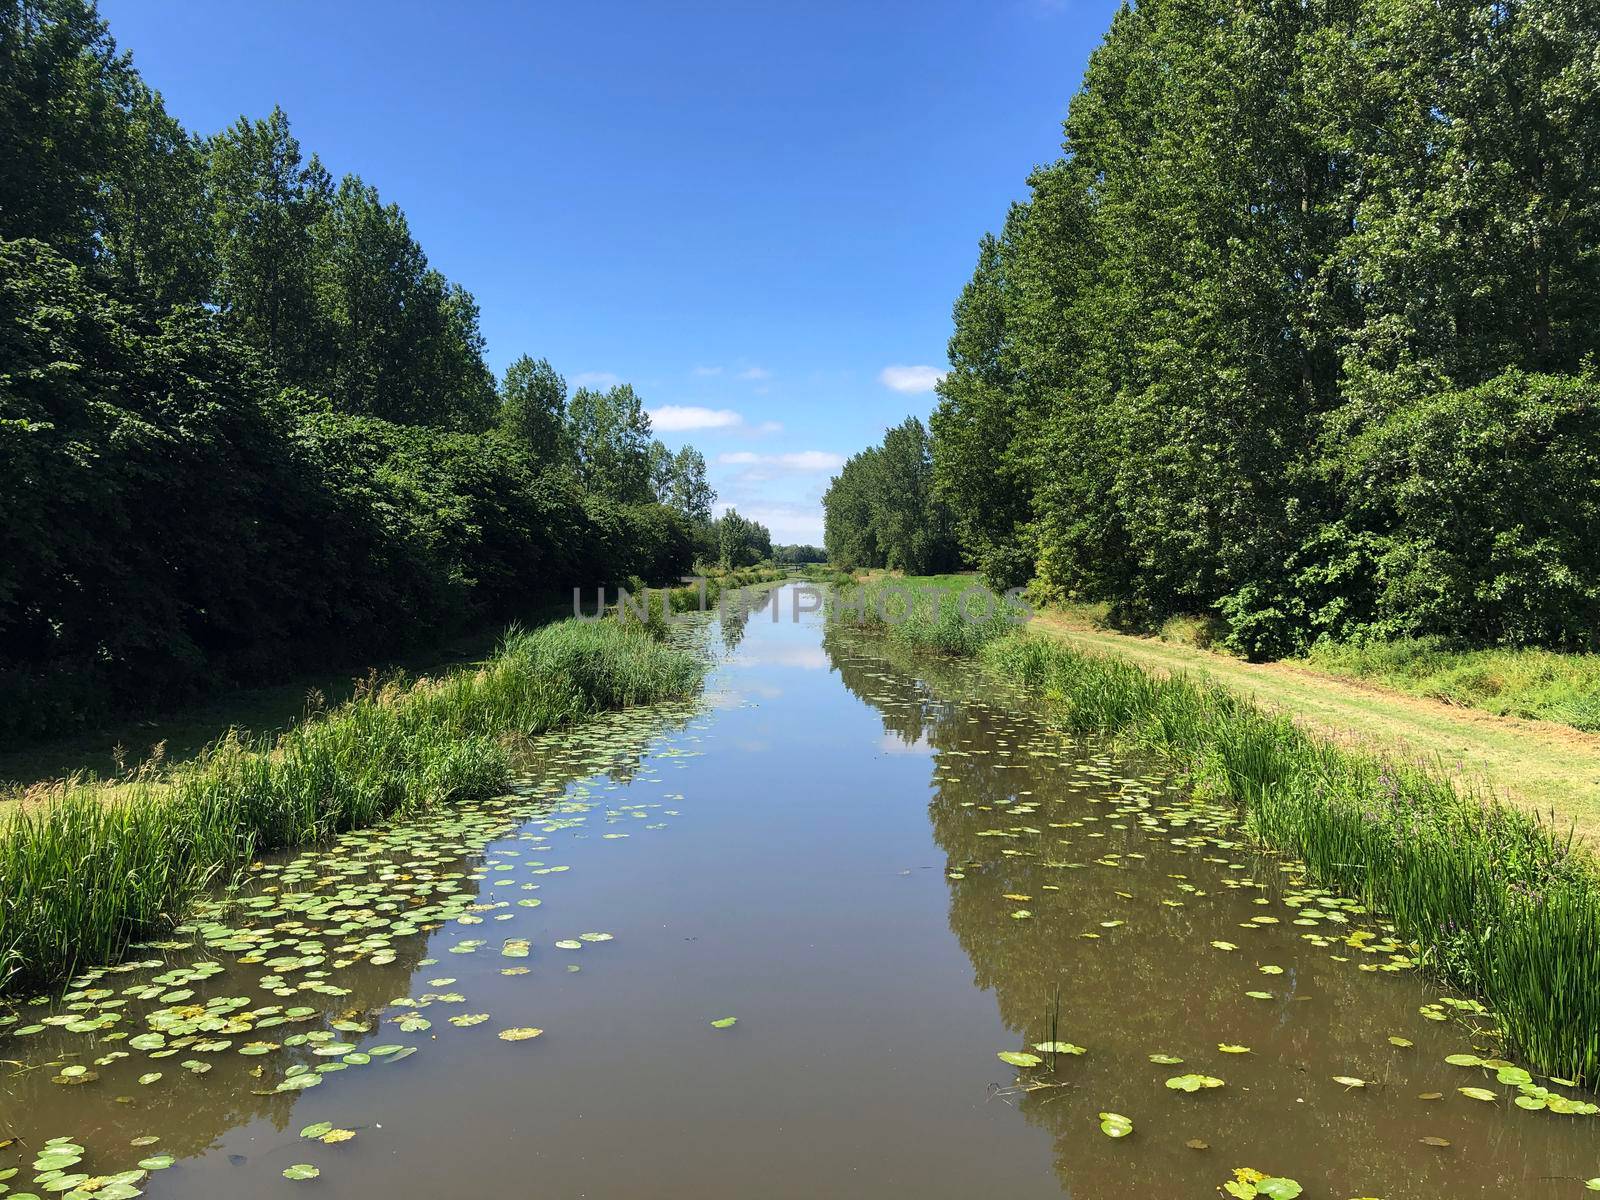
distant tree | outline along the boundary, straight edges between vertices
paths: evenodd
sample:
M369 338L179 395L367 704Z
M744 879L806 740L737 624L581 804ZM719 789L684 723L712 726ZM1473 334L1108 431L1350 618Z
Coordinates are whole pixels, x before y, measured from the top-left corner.
M826 551L820 547L804 544L776 545L773 550L774 560L781 564L795 564L823 563L828 561Z
M716 493L707 480L707 466L703 454L691 445L685 445L674 454L658 441L652 444L652 478L658 502L675 509L697 523L709 523Z
M499 427L541 467L571 464L573 452L567 430L567 384L546 359L534 360L523 354L508 367L500 386Z
M887 431L882 445L859 453L848 460L823 497L825 546L830 560L849 570L858 567L886 567L919 574L947 570L957 565L960 556L946 507L935 491L933 467L927 431L918 418L911 417Z
M769 530L758 522L744 518L731 506L716 523L719 545L721 567L732 569L754 565L772 557L772 547Z
M624 503L638 503L653 499L650 454L651 432L649 419L632 386L622 383L603 392L581 387L572 398L568 408L568 425L583 486L597 494Z

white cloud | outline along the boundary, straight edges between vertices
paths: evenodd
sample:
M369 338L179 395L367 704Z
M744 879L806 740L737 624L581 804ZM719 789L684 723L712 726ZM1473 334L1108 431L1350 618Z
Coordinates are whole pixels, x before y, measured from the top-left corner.
M697 366L692 370L692 374L697 377L710 377L720 375L724 369L720 366Z
M880 372L879 379L882 384L895 391L908 394L925 393L933 390L946 373L930 366L920 365L889 365Z
M609 372L596 371L579 373L573 377L572 382L576 387L611 387L622 383L620 376Z
M696 430L733 428L744 424L740 413L727 409L713 409L701 406L665 405L648 411L652 426L657 432L683 432Z
M752 366L741 371L738 377L743 380L756 381L763 381L771 378L772 372L765 368L758 366Z
M774 434L782 432L784 428L783 423L773 420L763 421L754 431L759 434Z
M719 464L726 465L759 466L804 473L818 473L838 470L844 463L844 457L835 453L813 450L774 454L759 454L748 451L738 451L720 454L717 460Z
M775 542L782 544L796 543L821 545L823 538L823 518L820 504L804 504L756 501L747 505L722 502L715 507L718 515L730 507L736 507L741 515L759 522L768 528Z

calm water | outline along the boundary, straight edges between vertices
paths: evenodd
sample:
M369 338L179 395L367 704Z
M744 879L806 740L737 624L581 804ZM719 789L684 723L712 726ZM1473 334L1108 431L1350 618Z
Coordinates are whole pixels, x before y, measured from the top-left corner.
M1410 971L1373 917L1305 885L1290 865L1255 856L1147 768L1064 742L964 668L887 659L877 642L784 615L708 631L721 662L695 708L622 715L540 745L517 796L264 864L237 907L217 909L60 1002L18 1006L0 1037L0 1167L13 1194L66 1192L164 1153L174 1164L123 1184L154 1197L406 1196L695 1197L1213 1197L1237 1167L1298 1179L1307 1197L1579 1196L1600 1167L1595 1118L1518 1110L1492 1070L1446 1065L1445 1056L1473 1051L1472 1031ZM1021 1072L995 1057L1048 1040L1084 1048ZM33 1163L52 1137L84 1151L39 1187ZM1099 1130L1101 1110L1131 1117L1134 1134L1114 1141ZM1185 1072L1226 1081L1189 1095L1163 1085ZM332 1145L299 1136L319 1121L355 1135ZM312 1183L282 1177L296 1163L321 1171Z

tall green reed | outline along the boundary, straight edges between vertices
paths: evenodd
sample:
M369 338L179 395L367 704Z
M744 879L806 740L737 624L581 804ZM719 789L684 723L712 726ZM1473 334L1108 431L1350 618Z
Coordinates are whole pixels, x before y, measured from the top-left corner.
M690 695L704 676L701 656L654 640L645 630L611 620L593 623L566 621L529 632L513 631L485 664L437 678L372 682L347 703L267 741L229 736L160 780L146 776L124 781L74 778L35 792L0 829L0 989L69 976L80 964L111 960L131 941L175 920L198 892L220 882L256 853L315 841L392 816L493 794L510 780L509 738L538 734L607 709Z

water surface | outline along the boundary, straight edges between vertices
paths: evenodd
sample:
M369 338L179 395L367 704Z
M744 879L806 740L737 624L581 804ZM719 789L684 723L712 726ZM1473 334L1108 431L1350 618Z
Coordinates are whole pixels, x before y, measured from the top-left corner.
M900 658L866 636L801 619L781 594L781 621L765 611L701 631L720 660L700 704L617 715L539 743L516 795L263 863L236 907L216 906L118 971L85 980L64 1001L20 1006L1 1033L0 1142L13 1194L79 1187L165 1153L174 1164L122 1185L158 1198L322 1196L783 1197L849 1196L1212 1197L1238 1167L1299 1180L1307 1197L1579 1196L1600 1167L1593 1117L1519 1110L1493 1070L1445 1064L1474 1045L1459 1010L1417 977L1379 920L1237 841L1222 811L1194 805L1150 767L1057 738L1017 700L960 666ZM33 1163L52 1137L83 1148L82 1160L37 1187ZM1083 1048L1021 1071L996 1058L1044 1041ZM1131 1117L1134 1134L1114 1140L1100 1131L1100 1111ZM1187 1072L1225 1081L1189 1095L1164 1084ZM332 1145L299 1136L320 1121L354 1135ZM283 1178L298 1163L321 1171L311 1183Z

